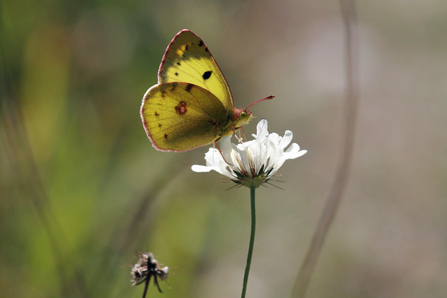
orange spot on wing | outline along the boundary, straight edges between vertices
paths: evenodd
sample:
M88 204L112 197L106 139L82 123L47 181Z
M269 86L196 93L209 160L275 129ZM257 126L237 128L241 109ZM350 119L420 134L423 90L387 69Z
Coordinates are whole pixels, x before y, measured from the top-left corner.
M187 103L183 101L180 101L178 105L175 108L175 110L178 115L182 115L186 114L187 110Z

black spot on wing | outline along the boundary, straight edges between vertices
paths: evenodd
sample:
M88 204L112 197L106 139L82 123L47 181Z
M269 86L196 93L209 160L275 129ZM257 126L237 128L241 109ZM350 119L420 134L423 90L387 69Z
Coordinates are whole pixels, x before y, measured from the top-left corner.
M201 47L205 44L203 42L201 39L198 43L198 46Z
M210 78L212 74L212 71L208 71L204 72L202 76L204 80L206 80Z
M193 88L193 84L187 84L186 88L185 89L189 94L192 88Z
M175 72L175 76L178 76L178 72Z
M166 134L164 134L164 138L167 139L168 139L168 135Z
M156 112L153 114L158 117L160 115L158 114L160 113Z
M176 64L180 66L182 64L180 62L176 62L178 63Z

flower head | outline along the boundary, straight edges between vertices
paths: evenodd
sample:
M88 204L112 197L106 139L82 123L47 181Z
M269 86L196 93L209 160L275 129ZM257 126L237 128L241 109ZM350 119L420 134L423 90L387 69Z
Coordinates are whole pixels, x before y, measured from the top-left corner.
M206 166L198 165L193 165L192 170L196 172L208 172L213 170L229 178L236 183L244 186L257 188L263 183L268 181L288 159L295 159L305 154L307 150L300 150L299 144L294 143L286 150L293 137L293 133L287 130L282 138L276 133L268 133L268 121L264 119L257 124L257 134L253 135L254 140L236 144L231 143L231 135L222 138L221 143L221 153L217 148L212 148L205 154Z
M132 285L138 285L146 281L146 288L152 276L154 277L154 283L157 287L160 292L162 292L158 283L158 279L163 280L167 279L169 276L168 266L161 268L157 261L154 257L152 253L148 252L149 253L139 253L140 257L138 261L131 270L132 280Z

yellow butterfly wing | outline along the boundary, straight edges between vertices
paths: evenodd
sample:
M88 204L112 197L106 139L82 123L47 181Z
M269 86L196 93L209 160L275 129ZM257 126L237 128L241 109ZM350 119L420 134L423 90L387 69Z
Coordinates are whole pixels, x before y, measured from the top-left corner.
M232 131L228 127L231 123L221 101L207 90L194 84L178 82L172 83L165 83L153 86L147 92L144 97L141 112L144 127L154 147L161 151L168 151L181 152L212 143L221 137L223 129Z
M225 79L217 64L203 41L196 35L188 30L182 30L173 38L164 55L158 73L158 84L150 88L145 94L141 108L141 116L145 130L154 147L158 150L180 152L189 150L215 142L224 136L232 133L241 126L249 122L252 116L251 112L234 108L231 92Z
M169 45L165 53L160 66L158 76L158 84L173 82L184 82L193 84L203 88L211 93L220 100L228 115L234 115L234 105L232 95L226 80L208 48L199 36L186 29L179 32L173 39Z

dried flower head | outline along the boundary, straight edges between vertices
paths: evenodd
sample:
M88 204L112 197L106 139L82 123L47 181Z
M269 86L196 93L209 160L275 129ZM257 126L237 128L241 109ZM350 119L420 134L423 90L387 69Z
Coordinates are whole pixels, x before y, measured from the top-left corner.
M131 270L132 280L132 286L142 284L140 283L146 282L145 290L143 297L144 297L151 278L153 275L154 279L154 283L157 287L160 293L161 291L158 281L158 277L161 280L166 280L169 276L168 266L161 268L151 252L147 253L139 253L140 257L138 261Z

